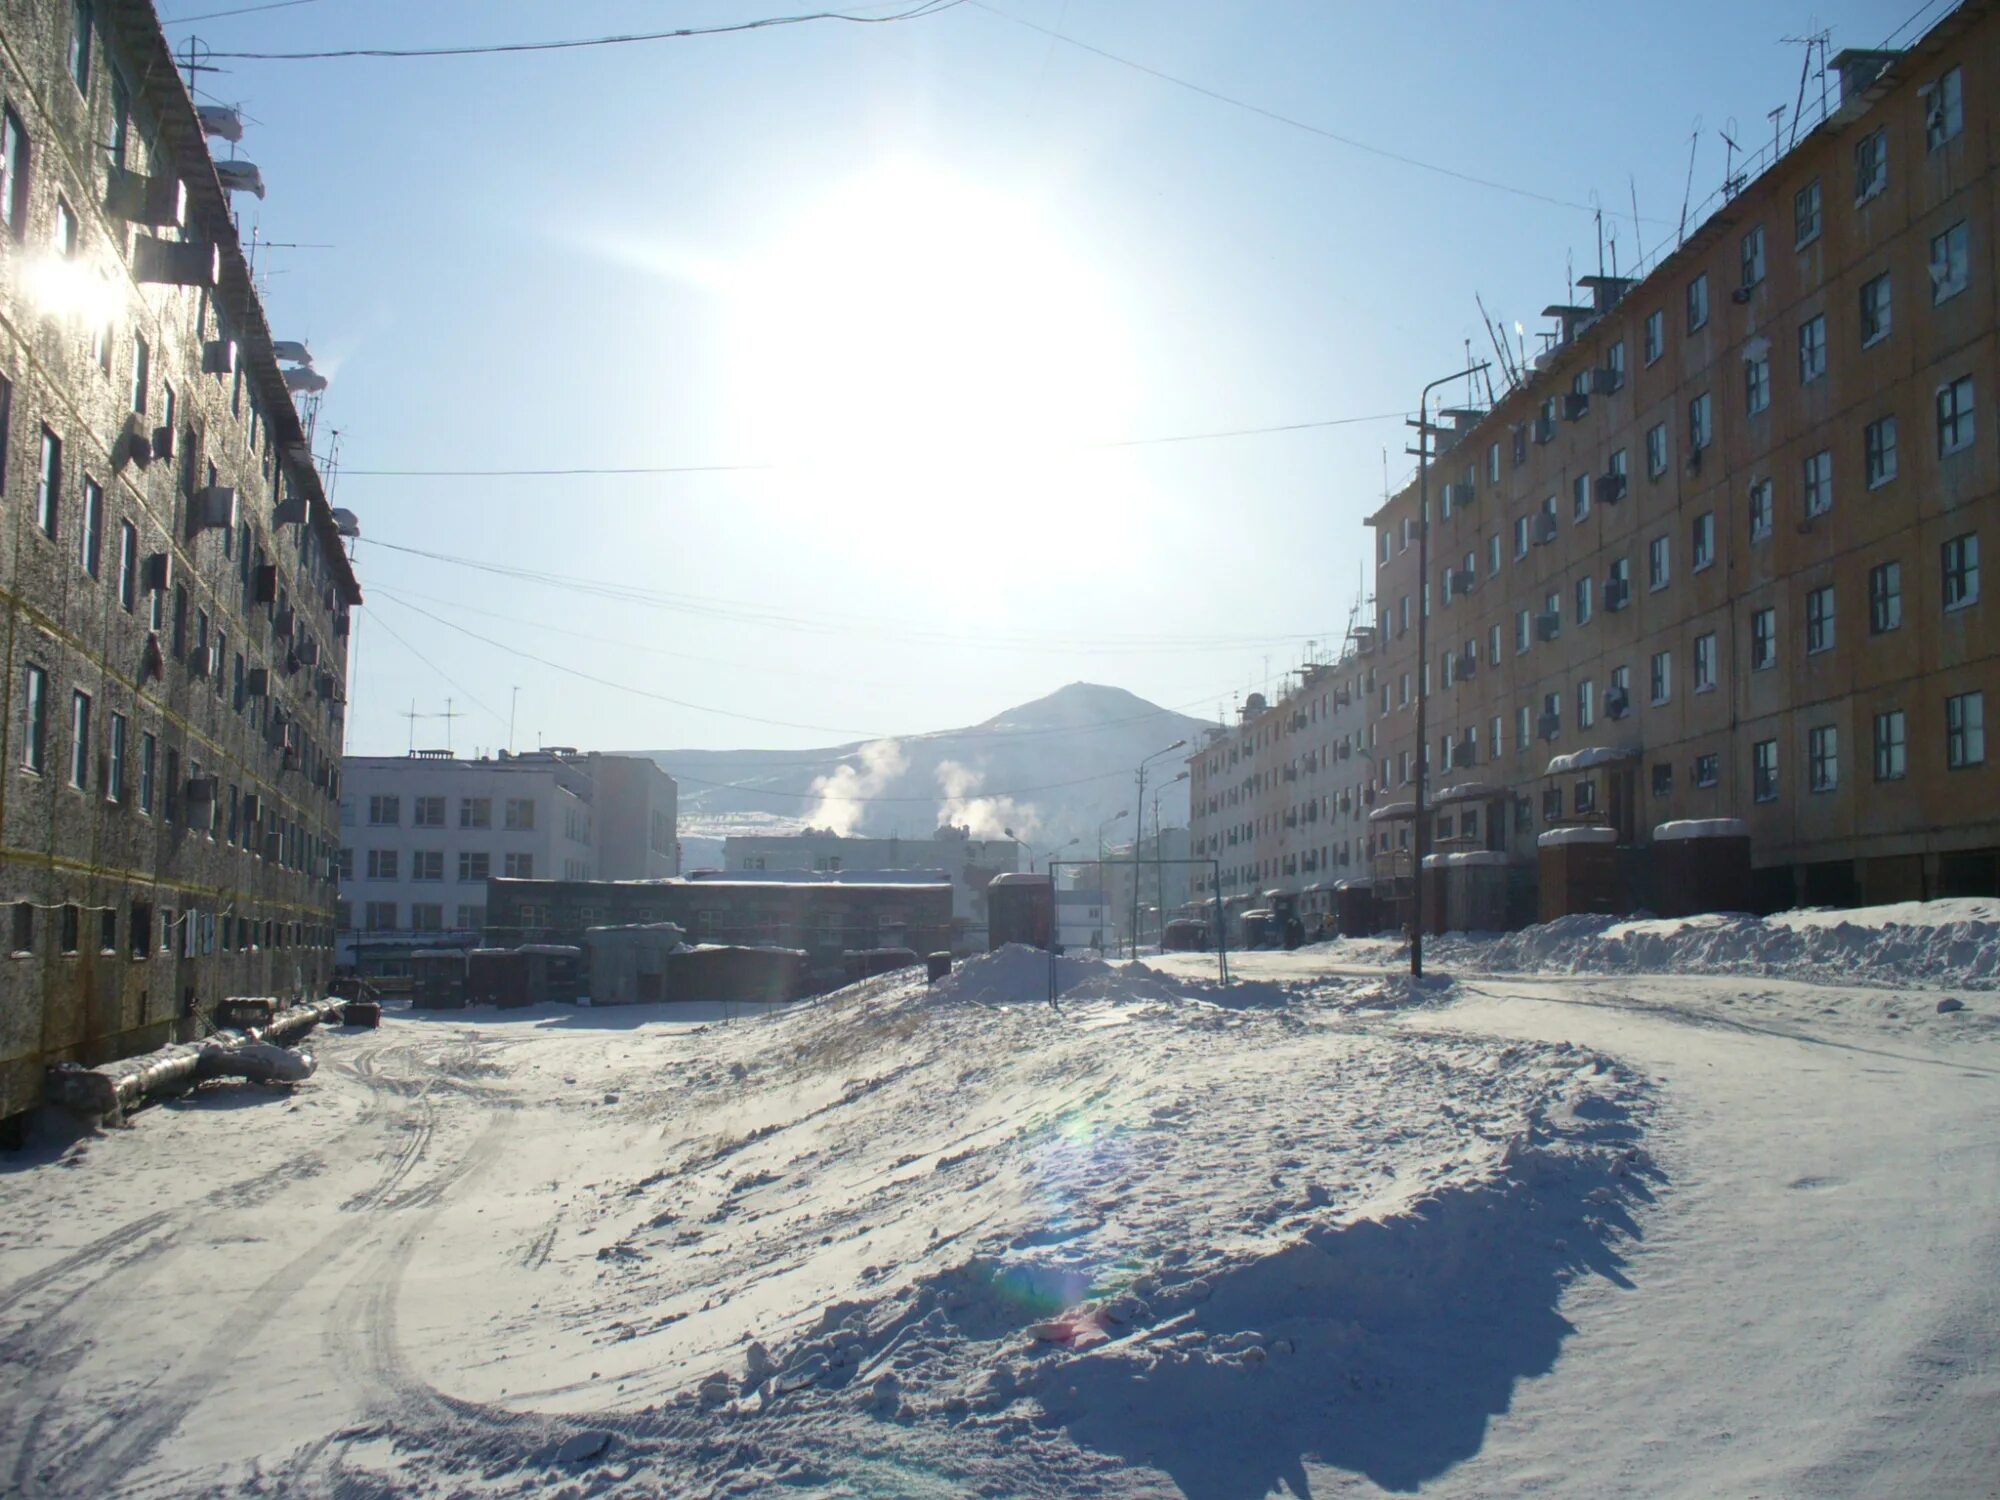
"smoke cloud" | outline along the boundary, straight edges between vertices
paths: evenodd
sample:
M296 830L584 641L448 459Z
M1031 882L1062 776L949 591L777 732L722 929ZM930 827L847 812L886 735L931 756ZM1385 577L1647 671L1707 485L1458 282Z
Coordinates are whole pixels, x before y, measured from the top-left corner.
M939 822L966 825L974 838L995 839L1005 837L1008 827L1025 840L1040 835L1042 818L1033 803L1018 802L1010 796L991 797L976 795L985 773L956 761L946 760L938 765L935 774L943 798L939 808Z
M868 798L884 795L909 768L909 762L897 740L880 740L863 745L856 754L860 765L843 764L830 773L815 779L807 791L818 799L807 820L846 837L860 832L866 814Z

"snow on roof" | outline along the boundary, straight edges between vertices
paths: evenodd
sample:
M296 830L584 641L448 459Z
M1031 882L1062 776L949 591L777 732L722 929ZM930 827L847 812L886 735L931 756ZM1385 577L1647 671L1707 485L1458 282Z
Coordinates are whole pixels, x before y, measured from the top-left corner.
M1447 788L1438 794L1434 800L1439 805L1461 801L1507 796L1506 789L1479 782L1466 782Z
M1513 862L1510 856L1503 851L1487 850L1462 850L1450 852L1430 854L1424 857L1423 866L1427 868L1478 866L1506 866Z
M1551 829L1539 835L1537 841L1539 848L1574 844L1615 844L1618 839L1617 831L1610 827L1578 825Z
M1654 827L1652 837L1655 842L1661 842L1707 838L1747 838L1749 834L1747 822L1736 818L1671 820Z
M1639 751L1632 749L1597 746L1574 751L1552 758L1545 773L1552 776L1566 774L1606 764L1613 764L1638 759Z
M1373 877L1352 877L1337 881L1333 887L1337 891L1371 889L1375 883Z
M1415 805L1413 801L1402 801L1383 805L1373 810L1369 815L1369 822L1375 822L1401 818L1415 817Z

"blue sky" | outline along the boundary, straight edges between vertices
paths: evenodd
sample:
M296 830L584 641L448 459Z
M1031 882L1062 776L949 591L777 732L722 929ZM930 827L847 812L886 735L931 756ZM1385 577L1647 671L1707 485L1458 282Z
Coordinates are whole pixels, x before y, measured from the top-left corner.
M239 153L262 166L270 197L238 204L263 238L334 246L261 253L275 334L307 338L333 383L320 417L320 450L340 430L337 502L359 514L364 589L348 749L391 753L453 699L456 748L504 745L518 686L517 747L799 746L968 723L1077 679L1115 683L1167 705L1210 714L1344 631L1367 561L1364 516L1408 467L1400 418L1274 435L1116 449L1112 441L1410 411L1422 383L1488 351L1475 304L1528 325L1598 260L1591 215L1397 163L1199 96L1027 29L1008 14L1367 144L1576 204L1601 198L1623 267L1633 253L1632 182L1649 247L1678 217L1696 119L1695 199L1723 177L1721 130L1761 145L1772 106L1795 100L1802 52L1779 39L1827 26L1834 48L1878 45L1908 19L1916 0L1654 5L1313 4L1302 0L995 0L892 26L821 25L557 53L438 60L220 61L200 86L253 117ZM164 5L170 36L226 51L512 42L743 20L793 8L763 1L332 0L173 26L222 2ZM364 470L770 465L745 472L652 476L410 478ZM388 547L580 578L593 587L550 587Z

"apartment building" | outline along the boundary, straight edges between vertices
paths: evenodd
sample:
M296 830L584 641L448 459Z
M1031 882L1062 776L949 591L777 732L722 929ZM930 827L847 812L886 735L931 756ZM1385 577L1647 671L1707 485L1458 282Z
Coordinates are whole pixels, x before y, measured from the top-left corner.
M1368 706L1377 685L1375 629L1363 626L1339 661L1303 667L1295 685L1272 702L1256 692L1248 696L1233 728L1217 727L1190 758L1190 856L1219 859L1223 899L1276 889L1296 893L1355 875L1366 865L1367 815L1372 802L1372 734ZM1211 874L1196 866L1191 881L1197 899L1210 900Z
M47 1064L99 1062L199 1034L205 1009L225 995L315 993L331 973L337 807L349 609L361 600L289 389L311 372L282 370L205 130L241 135L233 111L197 113L149 4L7 4L0 44L0 480L9 543L0 555L9 710L0 723L0 896L9 906L12 961L0 967L0 1120L36 1104ZM247 183L240 161L223 175Z
M650 758L552 749L461 760L448 751L419 751L396 757L348 757L340 806L339 897L336 915L339 960L368 972L395 972L412 947L478 940L485 927L488 879L588 881L662 879L676 874L677 785Z
M1743 187L1640 282L1586 276L1589 305L1550 307L1561 333L1533 370L1489 412L1453 413L1428 479L1430 577L1419 577L1419 493L1414 483L1374 514L1380 669L1371 699L1377 873L1408 878L1414 778L1427 763L1434 847L1502 850L1532 862L1538 835L1562 824L1609 824L1633 847L1670 819L1739 818L1749 827L1759 903L1875 901L1996 890L2000 788L1986 742L1986 706L2000 702L2000 632L1980 558L2000 537L2000 365L1996 365L1995 164L2000 141L2000 7L1974 0L1902 54L1842 54L1840 107ZM1428 690L1428 758L1415 739L1417 686ZM1417 660L1418 617L1428 622L1428 660Z

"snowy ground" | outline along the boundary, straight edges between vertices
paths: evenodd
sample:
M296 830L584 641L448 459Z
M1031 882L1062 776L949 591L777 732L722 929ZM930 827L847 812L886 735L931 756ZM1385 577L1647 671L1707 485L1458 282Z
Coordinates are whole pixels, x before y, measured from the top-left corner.
M1239 1500L1270 1494L2000 1496L2000 969L1996 913L1939 906L1747 926L1646 924L1435 944L1444 982L1412 988L1380 942L1238 956L1228 990L1201 954L1127 967L1065 961L1061 1011L1046 1006L1047 960L1017 949L971 964L934 992L891 975L809 1005L749 1015L680 1007L388 1016L381 1030L318 1037L321 1074L291 1094L230 1084L140 1114L133 1126L0 1164L0 1493L30 1495L562 1495L1171 1496Z

